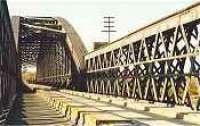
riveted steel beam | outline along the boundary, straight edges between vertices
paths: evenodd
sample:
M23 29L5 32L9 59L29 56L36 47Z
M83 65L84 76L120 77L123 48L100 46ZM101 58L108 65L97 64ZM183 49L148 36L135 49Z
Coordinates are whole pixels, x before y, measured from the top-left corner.
M20 80L19 81L18 57L16 49L15 41L13 33L12 26L9 15L7 4L5 0L0 0L0 125L4 125L7 116L14 102L19 86Z
M99 49L85 55L85 60L87 71L86 70L88 92L113 95L128 97L136 99L143 99L153 101L165 102L168 104L178 104L187 105L194 109L199 109L200 103L200 91L199 93L200 85L200 42L199 44L200 36L200 17L199 13L200 9L200 3L197 3L189 7L159 20L136 31Z

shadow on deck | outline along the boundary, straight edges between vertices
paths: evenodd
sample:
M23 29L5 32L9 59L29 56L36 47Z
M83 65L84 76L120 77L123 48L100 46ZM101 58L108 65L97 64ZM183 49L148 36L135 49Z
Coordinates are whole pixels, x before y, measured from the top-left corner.
M8 115L7 125L68 125L67 119L58 111L57 111L49 106L46 101L36 95L37 94L31 93L27 93L22 95L17 98L9 116Z

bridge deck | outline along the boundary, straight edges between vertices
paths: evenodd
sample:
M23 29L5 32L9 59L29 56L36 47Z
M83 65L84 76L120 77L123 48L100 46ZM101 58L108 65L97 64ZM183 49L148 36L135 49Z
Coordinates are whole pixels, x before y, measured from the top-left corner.
M13 106L14 110L12 110L7 122L8 125L62 125L69 126L69 125L65 117L60 113L48 105L46 101L39 97L35 94L25 94L21 97L17 98L15 106L14 107Z
M191 110L185 107L180 107L168 108L165 104L161 103L157 103L151 104L147 102L143 101L138 102L130 99L125 99L118 97L108 96L104 95L81 92L66 90L54 91L50 88L45 86L40 86L30 85L37 89L35 94L25 94L17 99L14 108L11 112L11 114L8 119L8 124L11 125L59 125L74 126L78 125L85 126L103 126L101 125L110 126L122 125L131 126L137 125L148 126L164 125L177 126L195 126L200 125L200 113Z
M74 113L78 114L75 116L80 118L78 119L82 119L80 117L84 118L86 126L87 126L86 122L92 120L90 119L96 120L96 125L98 125L98 123L106 124L110 124L115 125L112 123L120 122L126 121L129 125L133 125L140 124L153 126L162 125L178 126L185 125L183 126L189 125L187 126L196 125L200 125L200 113L199 113L192 111L186 107L184 107L178 106L173 108L169 108L165 105L161 103L157 103L151 104L145 101L137 102L132 99L125 99L118 97L109 96L98 94L87 93L74 91L65 90L61 90L62 93L56 92L51 92L54 96L55 98L55 94L58 94L63 96L68 99L72 99L68 101L69 108L70 106L72 115ZM79 107L78 107L71 105L71 103L75 103L74 102L83 105ZM92 126L91 122L87 122ZM71 120L72 120L73 123L73 117Z
M17 98L17 103L14 108L14 112L12 111L9 119L7 124L23 124L46 125L50 124L76 126L76 125L87 126L103 126L101 125L110 126L122 125L131 126L137 125L152 126L162 125L179 126L195 126L200 125L200 113L193 111L186 107L180 106L172 107L168 107L162 103L157 103L151 104L145 101L135 101L132 99L125 99L123 98L90 93L67 90L54 91L50 87L42 86L30 85L37 89L35 94L26 94L21 98Z

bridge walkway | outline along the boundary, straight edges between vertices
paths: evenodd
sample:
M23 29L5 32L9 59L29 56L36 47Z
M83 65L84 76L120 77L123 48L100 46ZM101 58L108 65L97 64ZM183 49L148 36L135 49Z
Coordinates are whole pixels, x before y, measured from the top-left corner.
M200 113L193 111L189 108L183 106L169 107L162 103L155 103L153 104L146 101L136 101L132 99L127 99L105 95L82 92L73 91L69 90L52 90L51 87L46 88L44 85L38 88L36 84L36 93L32 94L24 94L23 97L17 99L14 109L11 113L10 117L8 120L8 124L31 125L56 125L79 126L142 126L158 126L162 125L177 126L196 126L200 125Z
M17 98L12 110L11 113L8 118L7 125L57 125L62 126L60 125L66 126L70 126L69 121L67 121L65 117L60 112L55 110L54 108L50 107L48 103L43 99L37 95L33 93L26 93L28 94L23 94L22 96Z

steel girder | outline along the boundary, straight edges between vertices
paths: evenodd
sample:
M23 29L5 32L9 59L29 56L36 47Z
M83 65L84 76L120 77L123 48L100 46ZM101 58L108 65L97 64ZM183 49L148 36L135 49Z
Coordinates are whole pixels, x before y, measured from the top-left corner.
M60 41L58 41L54 44L49 45L41 44L41 50L44 50L42 49L47 48L51 50L51 51L40 52L38 57L37 64L37 81L59 88L67 88L69 85L71 81L71 56L69 55L68 54L64 45L64 39Z
M71 83L72 81L72 86L71 88L75 89L73 90L86 91L85 78L85 73L84 75L85 70L84 57L86 55L87 51L81 38L73 26L65 19L60 17L56 17L56 18L63 28L67 35L65 42L67 49L67 50L71 57L71 65L72 73L71 79L72 77Z
M16 96L17 90L17 82L19 78L17 61L18 55L17 57L16 47L13 34L11 23L8 10L6 1L2 0L0 0L0 124L3 124L6 119L5 119L13 103Z
M19 46L19 50L20 54L21 64L31 64L36 65L37 69L37 82L45 84L47 84L58 87L67 86L65 85L70 83L69 82L71 75L71 67L69 62L72 60L67 57L69 57L65 50L66 50L64 43L66 35L61 29L62 27L59 25L57 20L53 18L47 17L49 18L41 17L20 17L20 29Z
M195 19L187 16L195 13L197 13L200 9L200 5L196 6L190 7L187 10L177 13L155 23L145 27L123 38L100 49L87 54L85 59L87 70L87 84L88 92L95 93L107 94L146 100L164 102L174 104L182 104L190 106L195 109L195 108L199 109L200 102L200 18ZM167 23L173 19L176 23L173 25ZM187 11L188 13L184 15L183 14L183 13ZM188 21L186 23L186 16ZM170 27L164 27L168 25ZM178 15L183 15L179 17Z
M37 81L40 82L48 84L54 86L58 88L67 88L79 90L84 90L86 89L84 84L83 84L85 81L83 73L84 67L83 59L86 52L86 50L81 39L80 38L78 34L72 26L68 21L60 17L54 18L52 18L56 20L56 23L54 23L54 26L50 25L44 21L40 24L38 21L45 20L47 19L45 18L36 18L32 17L32 24L30 25L34 25L34 28L42 27L44 29L48 28L49 29L55 28L57 31L61 31L61 30L58 29L62 29L62 32L64 31L65 36L67 37L59 39L54 45L44 46L45 43L41 43L40 48L40 52L42 52L43 48L47 48L54 51L43 51L46 53L39 53L37 63ZM37 23L34 23L35 19L36 21L37 19Z
M54 18L50 19L47 20L46 18L42 20L42 18L38 19L21 17L20 19L19 44L18 42L19 48L20 57L21 61L21 64L27 64L27 63L31 64L36 65L37 57L38 59L38 54L42 51L44 52L50 50L47 48L43 48L43 50L41 50L41 43L47 45L47 46L52 44L53 43L54 43L63 39L63 36L65 36L63 32L56 29L49 28L46 26L50 26L52 25L56 26L57 24L57 20L53 19Z
M66 88L73 87L73 86L69 84L72 84L72 77L76 71L72 69L74 62L71 55L72 54L66 41L69 39L65 38L69 35L63 31L62 28L57 19L50 17L20 17L20 21L19 40L18 45L20 58L21 60L21 64L32 64L36 66L37 70L36 79L37 83L39 83L53 86L59 88Z

